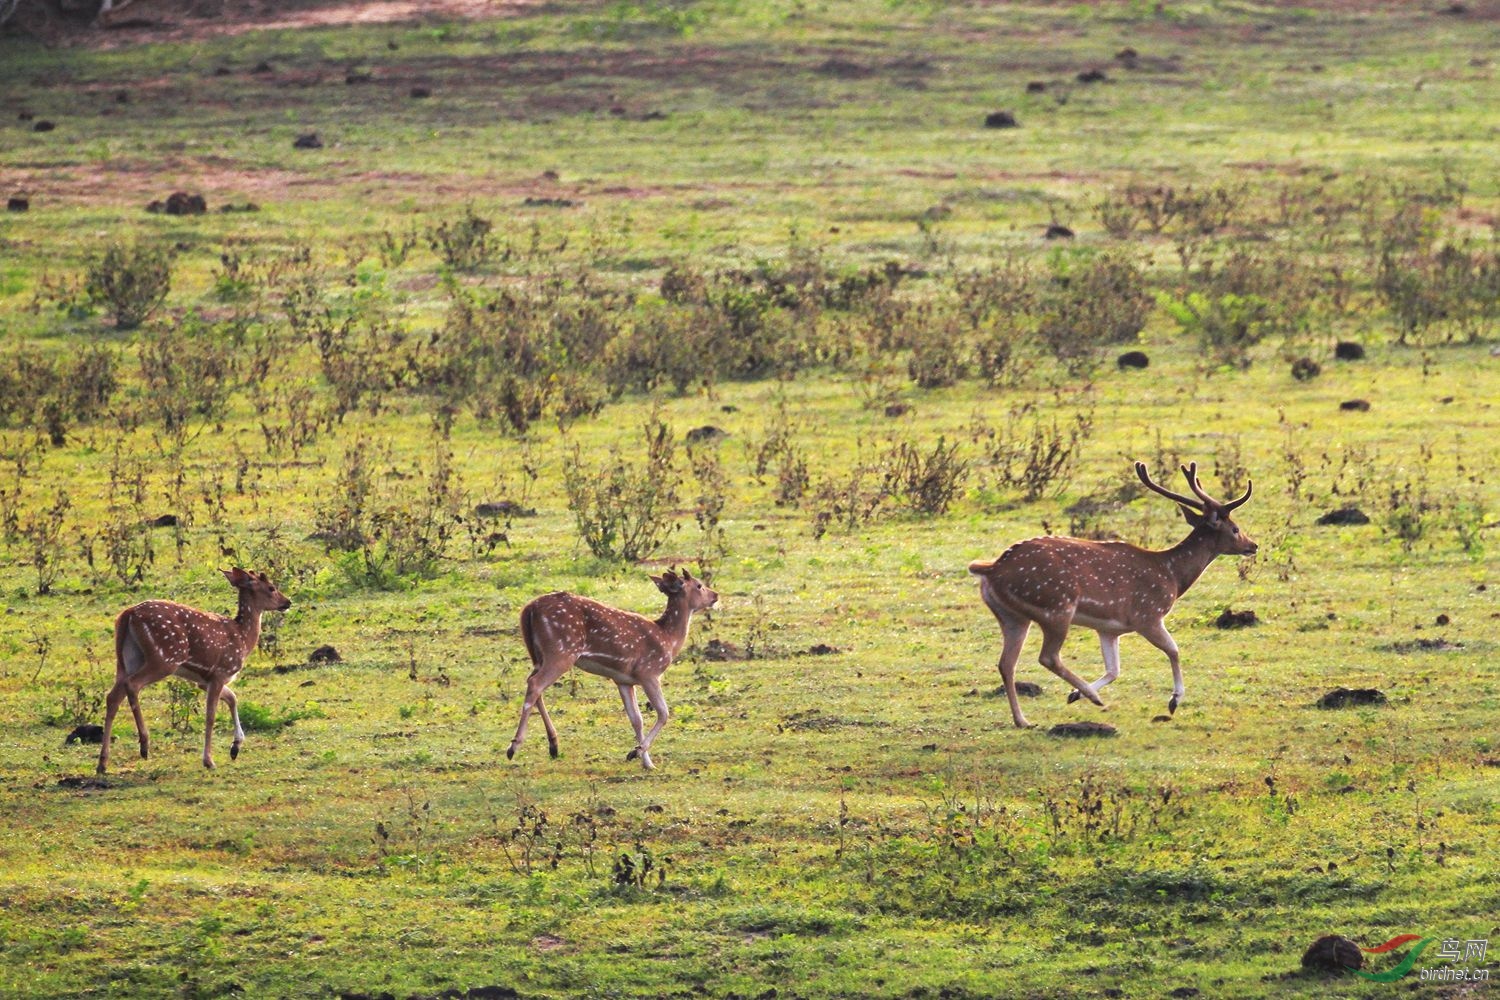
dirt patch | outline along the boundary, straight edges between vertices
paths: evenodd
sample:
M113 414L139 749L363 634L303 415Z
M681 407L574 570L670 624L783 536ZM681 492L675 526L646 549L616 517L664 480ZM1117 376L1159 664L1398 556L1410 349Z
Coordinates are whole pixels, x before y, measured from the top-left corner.
M1070 738L1102 738L1113 737L1117 735L1117 729L1110 724L1091 721L1062 723L1055 725L1048 730L1049 735Z
M536 0L302 0L255 0L205 9L191 4L185 12L175 0L136 0L115 11L114 23L102 30L84 24L52 26L62 44L104 49L136 45L144 41L192 41L264 30L289 30L359 25L416 24L457 20L490 20L514 16L539 6Z

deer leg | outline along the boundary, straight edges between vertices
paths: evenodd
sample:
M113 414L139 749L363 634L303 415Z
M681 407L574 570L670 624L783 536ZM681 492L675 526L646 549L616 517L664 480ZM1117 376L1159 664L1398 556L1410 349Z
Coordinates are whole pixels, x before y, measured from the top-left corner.
M222 689L221 697L230 709L234 728L234 739L230 750L232 760L237 760L245 736L237 710L237 696L227 685Z
M1031 624L1029 620L1019 616L1008 615L1002 616L997 612L1003 633L1004 645L998 666L1013 716L1014 724L1019 728L1029 728L1030 724L1021 710L1015 685L1015 669Z
M553 725L540 692L536 700L536 709L542 719L547 735L549 747L549 755L554 759L559 756L559 746L557 733Z
M121 702L125 699L128 690L125 680L121 677L113 686L106 697L106 710L100 754L96 769L97 774L102 775L106 773L108 764L114 718Z
M644 768L649 770L655 768L647 750L642 717L637 704L634 685L626 683L617 683L623 704L637 737L637 746L627 754L627 761L639 757Z
M646 736L643 746L646 751L650 748L670 717L669 709L662 690L659 678L650 678L642 682L641 686L656 715L656 719L652 727Z
M136 725L141 759L149 759L149 735L140 705L138 692L127 688L126 694Z
M1102 708L1104 704L1092 687L1068 669L1064 664L1060 654L1068 632L1067 622L1062 623L1041 621L1044 637L1043 645L1039 659L1043 666L1073 686L1081 695Z
M1120 662L1118 642L1120 637L1115 634L1099 632L1099 639L1105 666L1105 673L1092 685L1096 693L1102 688L1117 679L1120 669ZM1074 691L1069 693L1067 701L1071 704L1080 698L1079 692Z
M211 753L211 747L214 727L218 704L223 688L223 682L214 678L206 685L205 734L203 763L206 768L211 769L215 767Z
M1173 694L1168 704L1169 714L1174 714L1185 694L1185 688L1180 663L1179 648L1161 621L1154 625L1138 631L1146 640L1167 655L1173 674Z
M572 666L572 660L555 660L538 664L528 677L527 688L516 733L506 752L507 759L512 759L524 741L530 714L541 704L543 691L553 683ZM541 712L549 735L549 745L555 746L556 734L544 707Z

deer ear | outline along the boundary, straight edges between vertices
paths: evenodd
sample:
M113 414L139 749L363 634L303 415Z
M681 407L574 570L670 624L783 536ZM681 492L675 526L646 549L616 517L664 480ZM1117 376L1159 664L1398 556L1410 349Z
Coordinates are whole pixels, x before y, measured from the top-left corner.
M250 579L250 575L240 567L235 567L231 569L222 571L230 584L236 587L241 587Z
M682 571L681 576L683 581L689 581L693 579L689 571L685 567Z
M1212 524L1208 515L1201 513L1183 505L1179 505L1180 510L1188 524L1193 527L1198 527Z
M653 581L662 592L669 595L680 593L683 588L682 582L671 570L659 577L651 577Z

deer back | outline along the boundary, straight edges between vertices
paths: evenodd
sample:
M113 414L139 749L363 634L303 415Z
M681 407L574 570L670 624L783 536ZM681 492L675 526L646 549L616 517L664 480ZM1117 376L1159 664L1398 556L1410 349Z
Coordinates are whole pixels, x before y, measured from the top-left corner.
M678 652L671 640L658 623L638 614L610 607L594 600L565 592L556 592L533 599L521 612L522 635L534 664L540 664L545 656L553 655L601 660L620 665L664 668Z
M116 626L117 643L122 643L127 636L143 648L149 646L163 661L176 667L187 665L206 675L233 676L238 673L255 641L234 619L164 600L152 600L127 608L118 616ZM140 669L141 660L123 656L121 664L128 676Z
M1125 542L1102 542L1054 536L1027 539L1008 548L994 562L975 562L969 571L984 578L987 588L1003 604L1031 618L1034 612L1074 614L1132 630L1145 620L1161 620L1179 595L1177 582L1164 558L1168 553L1151 552Z

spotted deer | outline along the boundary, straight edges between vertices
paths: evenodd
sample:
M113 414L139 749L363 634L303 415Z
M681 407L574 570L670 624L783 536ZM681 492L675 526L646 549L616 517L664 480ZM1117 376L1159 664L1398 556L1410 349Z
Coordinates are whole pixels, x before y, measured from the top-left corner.
M1083 697L1103 707L1098 691L1116 679L1120 669L1118 637L1135 631L1167 655L1175 682L1168 709L1174 714L1185 693L1177 645L1164 624L1165 615L1218 555L1253 555L1258 545L1241 531L1229 515L1250 498L1252 483L1240 498L1223 504L1209 496L1198 481L1196 463L1182 467L1194 497L1171 492L1151 480L1144 463L1136 462L1135 471L1145 486L1177 503L1192 530L1182 542L1166 550L1147 550L1125 542L1087 540L1053 536L1033 538L1014 544L993 561L970 563L969 572L979 577L981 597L998 620L1005 638L999 666L1016 727L1029 727L1018 701L1013 672L1032 621L1043 629L1040 663L1073 687L1068 702ZM1106 672L1091 686L1066 668L1060 655L1065 638L1074 623L1098 632Z
M636 745L625 759L639 759L646 770L654 768L649 750L670 716L661 688L662 675L685 643L692 613L713 607L719 595L685 570L679 576L671 570L651 580L667 597L666 610L655 620L565 592L550 593L534 599L523 608L520 618L521 633L533 666L527 684L519 724L506 756L512 759L524 740L529 718L534 709L539 714L546 729L551 757L559 756L558 736L543 701L543 692L573 666L614 681L636 735ZM634 692L639 685L657 715L650 732L645 732Z
M135 720L142 759L149 757L149 736L138 698L140 690L170 675L187 680L207 692L203 765L214 768L211 747L217 704L222 697L231 711L235 730L230 756L237 759L244 736L237 709L237 697L229 687L258 641L263 611L283 611L292 604L263 573L251 573L237 567L223 572L229 583L238 590L238 610L234 619L163 600L146 601L126 609L117 616L115 627L117 666L115 683L107 695L103 739L96 772L103 775L108 767L113 723L121 701L128 699Z

